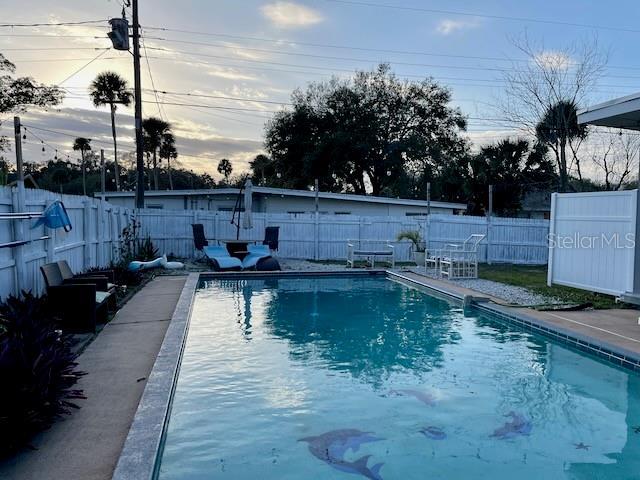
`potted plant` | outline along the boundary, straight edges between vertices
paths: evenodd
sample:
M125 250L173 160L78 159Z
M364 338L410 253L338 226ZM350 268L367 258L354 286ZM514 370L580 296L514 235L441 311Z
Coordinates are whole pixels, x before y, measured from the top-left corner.
M412 243L412 249L414 261L418 266L424 265L425 261L425 255L426 245L421 235L420 231L414 230L416 231L403 231L398 234L397 241L408 240Z

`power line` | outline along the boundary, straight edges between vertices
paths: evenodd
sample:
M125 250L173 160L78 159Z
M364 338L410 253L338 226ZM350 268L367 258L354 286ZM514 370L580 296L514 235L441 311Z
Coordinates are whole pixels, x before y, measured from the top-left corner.
M151 69L146 47L146 43L141 35L142 45L144 50L146 63L150 80L151 82L158 110L160 116L164 121L164 116L159 102L158 93L156 89Z
M97 60L109 50L107 49L101 52L96 56L95 57L68 76L63 80L56 85L61 85L70 79L88 66L92 63Z
M284 55L331 60L377 64L381 62L397 65L416 67L439 68L461 70L474 70L494 72L509 72L516 71L525 72L527 71L500 67L489 67L454 65L428 64L424 63L405 62L381 59L366 59L347 57L341 57L274 50L253 48L249 47L224 45L205 42L196 42L176 40L159 37L147 37L147 39L154 40L185 44L197 45L235 50L243 50ZM154 50L188 54L198 56L217 58L231 59L239 61L252 61L258 63L262 63L287 66L293 66L290 64L254 60L216 55L209 55L197 52L189 52L157 47L147 47ZM626 79L640 79L640 76L614 75L603 75L603 77ZM315 69L322 68L308 65L302 67Z
M216 62L196 61L188 60L181 58L157 57L151 56L151 58L168 61L176 61L189 64L199 64L207 66L220 66L234 68L248 69L262 71L270 71L290 73L305 75L314 75L329 76L338 72L352 74L357 70L350 69L321 67L255 60L240 58L232 58L224 56L210 55L197 53L186 51L162 49L155 47L147 47L153 49L188 55L226 59L234 61L265 64L269 64L322 70L328 73L312 72L308 72L280 69L266 68ZM401 77L425 79L430 77L437 81L449 79L455 80L466 81L491 82L491 84L476 84L445 82L449 86L480 87L500 88L506 85L503 80L435 76L427 74L422 75L412 74L404 74L398 73L397 75ZM619 88L633 88L635 91L635 86L631 85L606 85L606 87ZM606 92L602 91L602 93L618 94L620 92Z
M259 42L266 42L278 44L285 44L289 46L307 46L312 47L362 51L407 55L426 56L475 60L502 61L524 63L529 63L529 59L521 58L493 57L470 55L446 54L420 51L385 49L378 48L333 44L315 43L284 39L277 39L261 37L246 36L218 33L167 28L165 27L145 27L149 30L163 31L196 35L226 38L241 40L247 40ZM606 67L611 69L634 70L640 70L640 67L620 66L608 66ZM568 61L566 65L577 65L577 63Z
M498 15L477 13L458 11L405 6L353 0L324 0L328 2L356 6L398 10L414 12L443 14L482 18L497 20L517 21L518 22L547 24L559 26L567 26L583 28L617 31L632 33L640 33L640 30L631 28L608 26L570 22L556 20L540 19L529 17L521 17Z
M160 90L159 91L153 90L157 93L167 94L179 96L185 96L216 99L236 101L250 102L271 104L282 105L294 105L289 102L283 102L268 100L255 99L238 97L234 97L218 95L199 94L195 93L181 92L175 92Z
M103 19L99 20L91 20L72 22L58 22L36 23L4 23L0 24L0 28L27 27L32 27L55 26L77 26L97 23L101 23L108 22L108 19Z
M160 101L159 103L162 105L180 106L184 106L206 108L223 110L227 110L231 112L245 112L268 113L278 113L278 111L270 110L252 109L250 108L232 107L216 106L204 104L189 104L173 102ZM143 101L143 103L154 103L156 102L150 101Z
M69 50L73 51L78 50L95 50L93 51L102 50L110 50L110 47L39 47L37 48L2 48L3 51L40 51L63 50Z

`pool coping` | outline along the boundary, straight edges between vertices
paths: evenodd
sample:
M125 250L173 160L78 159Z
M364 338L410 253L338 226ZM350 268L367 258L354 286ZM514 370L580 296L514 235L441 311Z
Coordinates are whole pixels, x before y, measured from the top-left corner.
M480 311L489 313L510 325L519 327L527 331L533 332L591 354L632 371L640 372L640 354L601 339L560 326L528 314L521 308L517 308L491 303L488 298L475 297L471 302L469 307ZM388 271L387 275L415 285L418 285L464 303L464 296L459 293L429 284L428 279L424 281L395 272Z
M380 269L364 270L257 272L196 272L189 274L182 291L139 404L113 475L112 480L153 480L157 476L158 459L165 438L167 418L169 414L178 373L187 336L194 296L201 278L222 279L276 278L289 277L383 276L412 285L416 285L464 305L464 295L429 283L426 277L424 281L405 275L401 272ZM604 341L546 322L510 307L481 302L476 299L468 306L481 312L488 312L504 322L547 337L609 361L630 370L640 371L640 355Z

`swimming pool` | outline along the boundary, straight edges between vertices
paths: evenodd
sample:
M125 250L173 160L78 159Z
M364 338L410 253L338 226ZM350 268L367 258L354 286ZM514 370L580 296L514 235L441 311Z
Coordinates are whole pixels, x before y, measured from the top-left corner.
M623 479L640 478L640 381L636 374L537 335L524 332L478 310L463 311L458 304L383 277L322 277L206 280L197 291L157 472L160 479L329 479L358 478L383 479L468 478Z

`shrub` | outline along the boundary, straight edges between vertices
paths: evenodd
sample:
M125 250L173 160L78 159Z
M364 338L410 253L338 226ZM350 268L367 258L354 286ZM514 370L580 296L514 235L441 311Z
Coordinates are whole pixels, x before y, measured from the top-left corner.
M71 350L69 338L56 330L53 320L47 313L45 300L23 292L23 299L10 297L0 305L0 378L2 382L0 397L0 458L13 453L26 445L34 434L49 427L57 419L70 412L70 408L78 408L74 400L85 398L80 390L73 388L83 373L76 370L75 355Z
M413 245L415 251L420 252L424 252L426 248L425 243L421 236L420 231L403 231L398 234L397 239L398 241L405 240L409 240Z
M149 235L138 245L136 255L136 259L142 261L150 261L155 259L159 256L157 247L153 243Z

